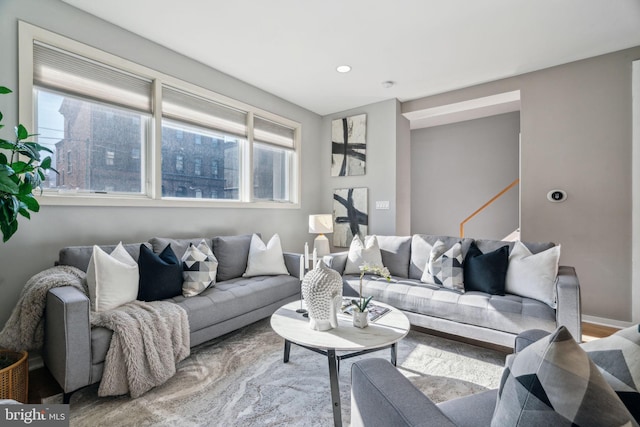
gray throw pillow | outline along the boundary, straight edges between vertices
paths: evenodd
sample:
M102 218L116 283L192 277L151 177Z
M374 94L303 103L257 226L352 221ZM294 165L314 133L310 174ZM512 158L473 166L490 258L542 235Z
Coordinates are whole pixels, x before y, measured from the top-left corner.
M530 345L520 352L508 357L498 393L498 398L491 424L492 427L517 426L625 426L637 425L623 403L605 380L587 354L574 340L566 328L562 326L552 334Z
M179 239L158 237L152 237L149 241L155 253L159 253L167 247L167 245L170 245L176 256L180 259L185 253L191 244L197 246L200 242L204 240L206 245L211 249L212 243L211 239L207 239L200 237Z
M246 271L248 255L251 242L252 234L247 235L219 236L213 238L213 252L218 261L217 280L219 282L236 278L241 277Z
M382 264L389 269L391 275L403 278L409 278L409 268L411 253L411 246L412 236L382 236L378 235L377 238L381 254Z

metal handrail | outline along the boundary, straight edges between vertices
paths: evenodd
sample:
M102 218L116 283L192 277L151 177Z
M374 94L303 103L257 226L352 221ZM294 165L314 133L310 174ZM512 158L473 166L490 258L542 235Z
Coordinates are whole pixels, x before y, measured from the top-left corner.
M460 223L460 238L464 238L464 225L470 220L485 209L503 195L510 190L519 183L520 179L518 177L510 184L493 197L487 202L470 215Z

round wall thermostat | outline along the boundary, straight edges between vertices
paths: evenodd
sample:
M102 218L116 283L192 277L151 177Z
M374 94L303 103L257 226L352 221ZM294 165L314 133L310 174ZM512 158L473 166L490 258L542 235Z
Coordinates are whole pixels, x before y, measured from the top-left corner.
M567 198L567 194L564 190L554 189L556 190L552 190L547 193L547 199L551 202L562 202L566 200Z

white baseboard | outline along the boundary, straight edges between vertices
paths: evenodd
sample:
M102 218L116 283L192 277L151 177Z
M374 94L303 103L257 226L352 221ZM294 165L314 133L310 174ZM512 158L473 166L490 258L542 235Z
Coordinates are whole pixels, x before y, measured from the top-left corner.
M586 315L582 315L582 321L585 322L605 326L617 328L626 328L635 324L633 322L621 321L618 320L599 317Z

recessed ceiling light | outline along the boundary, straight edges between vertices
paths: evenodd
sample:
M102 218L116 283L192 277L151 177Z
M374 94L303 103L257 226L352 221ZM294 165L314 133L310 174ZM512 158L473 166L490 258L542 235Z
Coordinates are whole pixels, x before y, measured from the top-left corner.
M348 65L341 65L336 68L337 72L342 73L347 73L351 71L351 67Z
M395 84L395 82L391 81L385 81L381 83L381 84L383 88L390 88L394 86Z

